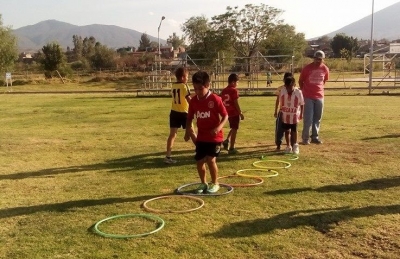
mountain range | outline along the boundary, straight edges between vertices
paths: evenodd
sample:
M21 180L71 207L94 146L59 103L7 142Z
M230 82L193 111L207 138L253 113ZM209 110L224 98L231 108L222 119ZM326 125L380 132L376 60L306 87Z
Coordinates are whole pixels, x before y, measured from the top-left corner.
M132 47L139 47L139 42L143 33L138 31L117 26L111 25L104 25L96 24L83 26L79 26L55 20L46 20L36 24L22 27L13 31L18 40L18 48L20 52L36 52L48 43L53 41L58 42L65 50L68 47L73 48L73 35L77 35L83 38L93 36L98 42L111 48ZM150 41L158 42L158 38L150 35L148 35ZM160 39L160 44L165 44L167 40Z
M374 40L386 39L390 41L400 39L400 30L399 26L400 22L400 1L386 8L374 13L374 27L373 36ZM341 33L351 36L360 40L362 39L366 40L371 38L371 14L342 28L332 32L325 35L329 37L333 38L336 34Z
M79 35L83 38L93 36L98 42L111 48L116 48L132 46L139 47L139 42L143 33L138 31L117 26L96 24L83 26L79 26L55 20L46 20L36 24L22 27L13 31L18 39L18 48L20 52L35 52L41 49L45 45L50 42L56 41L65 49L68 47L73 48L73 44L72 39L73 35ZM374 40L386 39L390 41L400 39L400 28L398 27L400 23L400 1L384 9L374 13ZM333 38L337 33L342 33L360 39L370 39L371 35L371 14L340 29L321 36L327 36ZM158 38L150 35L148 35L151 41L158 42ZM166 40L160 39L160 44L165 44Z

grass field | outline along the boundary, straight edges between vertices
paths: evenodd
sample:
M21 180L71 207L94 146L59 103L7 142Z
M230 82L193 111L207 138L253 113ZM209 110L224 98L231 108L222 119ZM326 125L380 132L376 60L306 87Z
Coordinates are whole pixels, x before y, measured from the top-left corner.
M1 123L0 158L0 258L192 258L398 258L400 251L400 205L399 201L400 187L399 161L400 131L400 96L327 96L321 130L322 145L300 146L300 159L289 162L293 165L287 169L278 169L279 176L264 179L264 183L255 187L237 188L230 194L216 197L201 197L205 203L204 207L190 213L148 213L141 206L148 199L171 194L181 185L198 181L193 155L193 144L183 141L183 132L179 131L172 155L179 161L174 165L164 165L163 160L168 132L168 119L170 100L166 98L137 98L134 94L0 94ZM240 153L236 155L228 155L224 150L218 159L220 176L229 176L242 169L255 169L252 164L263 156L280 161L286 157L274 153L274 127L273 108L275 97L256 96L240 98L245 117L238 134L237 147ZM100 220L115 215L131 213L157 215L165 221L165 227L156 233L145 237L126 239L105 238L93 233L93 225ZM118 234L130 234L152 231L157 225L153 222L131 218L102 223L102 230ZM148 204L153 208L179 210L199 206L196 202L183 199L171 200L156 200ZM250 182L247 178L225 178L220 180L226 183Z

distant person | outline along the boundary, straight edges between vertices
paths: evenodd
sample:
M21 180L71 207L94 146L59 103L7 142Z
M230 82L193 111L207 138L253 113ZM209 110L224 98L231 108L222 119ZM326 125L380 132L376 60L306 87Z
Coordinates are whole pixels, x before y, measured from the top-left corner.
M275 109L274 116L276 118L275 125L275 138L276 150L279 151L281 150L281 145L283 140L284 132L283 128L282 127L282 114L281 110L277 111L277 109ZM286 72L283 77L283 84L276 89L275 94L276 94L276 98L275 107L279 107L280 101L280 93L281 91L285 86L284 82L287 77L293 77L293 74L289 72ZM292 147L295 143L292 135L291 142Z
M235 144L240 121L244 119L244 116L241 110L239 103L239 94L237 89L237 85L239 81L239 76L236 74L230 74L228 78L228 86L222 90L220 95L222 99L224 105L228 113L230 130L227 137L223 142L224 149L228 150L228 154L235 154L238 152L235 148Z
M302 136L302 144L307 145L310 143L310 128L311 130L311 143L322 144L319 134L321 121L323 113L324 101L324 87L326 82L329 78L329 68L324 64L325 52L319 50L314 53L314 58L313 62L307 65L302 69L299 80L299 85L304 97L305 102L304 111L304 116Z
M190 101L186 129L186 133L184 137L185 141L190 140L192 129L192 122L195 116L196 117L198 133L197 134L195 158L199 177L201 182L200 186L196 189L196 193L217 193L220 187L218 181L218 169L216 161L221 149L221 144L223 140L223 129L224 125L228 120L228 114L221 98L210 91L210 77L205 71L197 71L192 77L193 86L196 94ZM206 164L207 164L211 177L211 183L209 187L206 180Z
M181 128L186 129L186 125L189 103L191 97L189 88L187 84L189 73L187 69L183 67L178 67L175 72L176 82L172 84L171 90L171 94L172 100L171 109L169 117L170 131L169 136L167 140L167 147L166 156L164 160L165 163L170 164L176 163L176 160L172 159L171 155L172 151L172 147L176 138L178 129ZM190 133L190 137L194 144L196 140L196 136L193 130Z
M272 74L270 70L268 70L266 74L267 82L267 87L271 87L272 81Z
M282 123L282 127L285 133L285 137L286 143L285 153L290 153L299 154L299 146L297 142L297 138L298 132L297 127L298 123L303 117L304 105L304 101L302 93L298 88L295 88L295 80L292 76L287 76L284 81L284 88L281 89L279 96L280 99L279 104L279 108L277 103L275 106L275 114L279 109L281 113ZM292 145L292 138L294 143Z

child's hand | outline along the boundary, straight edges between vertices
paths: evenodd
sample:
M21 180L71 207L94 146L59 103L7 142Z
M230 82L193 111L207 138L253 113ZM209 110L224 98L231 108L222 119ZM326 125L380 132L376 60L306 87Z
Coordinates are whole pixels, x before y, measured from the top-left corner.
M277 118L277 112L275 110L274 115L274 117Z
M186 142L190 139L190 134L186 133L185 132L184 139Z
M210 133L212 134L210 135L216 136L220 130L217 128L213 128L215 129L212 129Z
M243 120L244 120L244 116L243 113L240 113L240 119Z

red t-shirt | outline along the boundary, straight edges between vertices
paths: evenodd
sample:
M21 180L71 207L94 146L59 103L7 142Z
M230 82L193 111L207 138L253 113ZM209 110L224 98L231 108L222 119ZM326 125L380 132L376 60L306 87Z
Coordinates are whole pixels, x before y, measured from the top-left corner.
M329 79L329 70L327 66L323 62L320 66L316 66L314 63L310 63L303 68L300 75L299 81L303 82L302 88L301 88L304 98L316 99L320 99L324 97L324 86L325 82Z
M228 113L229 117L231 117L240 115L240 113L236 108L234 104L234 101L240 98L239 97L238 91L235 87L228 85L227 87L223 89L220 95L223 101L223 103Z
M195 118L196 116L198 133L197 134L197 141L218 143L223 141L223 132L222 130L215 135L212 134L212 130L217 127L221 121L221 117L224 117L228 114L223 104L222 99L218 95L214 94L209 91L205 97L200 99L196 96L191 99L189 104L188 119L190 120Z

